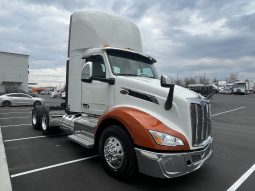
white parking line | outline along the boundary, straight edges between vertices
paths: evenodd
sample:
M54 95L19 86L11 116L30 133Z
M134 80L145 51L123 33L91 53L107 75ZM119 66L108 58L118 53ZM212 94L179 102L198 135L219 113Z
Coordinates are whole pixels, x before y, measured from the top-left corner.
M22 138L14 139L4 140L4 142L9 142L22 140L33 139L40 138L44 138L48 136L33 136L35 137L30 137Z
M28 110L28 111L33 109L31 108L21 108L23 109L12 107L14 108L7 107L9 108L3 107L1 108L0 106L0 111L13 110L21 111L24 110Z
M58 134L49 135L45 136L45 135L40 136L28 137L18 138L14 139L4 140L4 142L10 142L24 140L35 139L39 138L54 137L55 137L63 135L67 135L64 133L60 133Z
M27 118L31 118L31 116L27 116L29 117L14 117L0 118L0 120L16 119L22 119Z
M1 113L0 111L0 115L4 115L13 114L17 114L22 113L23 114L27 113L31 113L31 111L29 112L15 112Z
M24 126L28 126L32 124L20 124L18 125L9 125L1 126L2 128L7 127L11 127Z
M13 178L24 175L29 174L36 172L45 170L57 167L62 166L69 164L78 162L83 161L97 157L99 155L94 155L92 156L83 158L70 161L57 164L44 167L28 171L26 171L24 172L11 175L10 177Z
M232 112L238 110L243 109L246 107L244 106L242 107L241 107L234 109L222 112L211 115L213 116L211 117L215 116L227 113Z
M234 191L239 188L242 183L255 171L255 164L247 171L233 184L227 191Z

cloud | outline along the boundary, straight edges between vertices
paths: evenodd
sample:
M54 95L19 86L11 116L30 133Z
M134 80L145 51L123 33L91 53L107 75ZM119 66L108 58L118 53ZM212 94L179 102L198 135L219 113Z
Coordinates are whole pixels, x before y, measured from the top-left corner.
M217 35L221 36L223 35L225 36L231 33L230 29L226 27L226 19L224 18L211 22L212 21L206 22L198 13L193 15L192 15L189 20L189 23L187 23L184 25L179 27L175 27L176 30L180 30L185 32L193 36L199 35L206 36L213 36Z
M59 68L50 69L52 68L44 69L31 69L29 73L29 82L33 83L37 83L45 87L53 85L63 87L65 83L65 79L66 71L65 67L57 67Z
M239 72L241 78L255 79L255 60L254 56L255 50L255 4L253 0L233 0L230 2L219 0L209 1L211 0L163 0L159 1L149 0L125 0L121 1L117 0L111 0L107 1L99 0L95 1L91 0L76 0L72 1L66 0L47 0L43 1L37 0L15 0L11 1L5 0L0 0L0 11L0 50L5 51L29 54L30 74L38 78L32 77L33 80L44 81L55 83L62 77L51 78L50 75L55 75L63 76L65 71L63 71L67 57L68 36L69 18L72 12L79 10L100 10L113 13L130 19L136 23L140 29L142 37L144 52L153 56L158 60L157 67L159 72L174 75L178 72L183 77L191 75L200 75L205 72L208 76L224 78L231 72Z

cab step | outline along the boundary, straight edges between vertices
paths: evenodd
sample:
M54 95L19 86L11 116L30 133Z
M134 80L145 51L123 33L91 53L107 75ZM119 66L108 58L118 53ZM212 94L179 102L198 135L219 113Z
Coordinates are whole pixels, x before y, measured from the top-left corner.
M93 148L94 144L94 139L89 137L78 134L74 134L76 135L72 135L68 136L68 140L69 138L70 140L75 142L87 148Z

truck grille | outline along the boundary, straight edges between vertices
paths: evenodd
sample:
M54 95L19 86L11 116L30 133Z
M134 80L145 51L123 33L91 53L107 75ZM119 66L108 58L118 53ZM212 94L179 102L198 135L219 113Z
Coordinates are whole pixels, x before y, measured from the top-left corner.
M191 103L191 116L192 134L192 145L194 146L198 146L204 142L211 134L211 126L210 111L209 104L206 103L204 104Z

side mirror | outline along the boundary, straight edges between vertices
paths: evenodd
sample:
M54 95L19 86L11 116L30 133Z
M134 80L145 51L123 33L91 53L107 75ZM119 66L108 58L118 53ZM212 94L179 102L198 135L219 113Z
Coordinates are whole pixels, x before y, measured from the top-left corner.
M162 75L161 78L160 82L162 87L172 87L174 84L172 80L171 79L164 75Z
M167 99L164 106L165 108L165 110L170 110L172 107L173 100L174 90L175 84L173 83L172 82L167 76L163 75L162 74L160 82L162 87L166 87L169 88L169 91Z
M92 62L86 62L86 63L83 68L82 70L81 79L83 82L91 82L92 80L93 69L93 65Z

